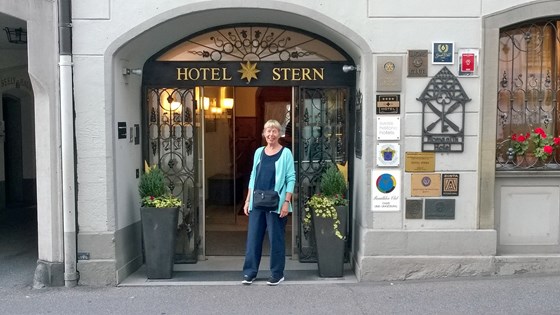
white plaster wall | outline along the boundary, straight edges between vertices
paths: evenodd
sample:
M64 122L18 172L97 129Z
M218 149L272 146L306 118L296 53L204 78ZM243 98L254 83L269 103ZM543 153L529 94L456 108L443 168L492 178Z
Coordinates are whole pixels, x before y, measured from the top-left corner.
M155 5L148 1L131 2L127 1L111 1L108 9L104 0L100 6L78 5L73 7L73 49L75 56L75 91L77 120L82 130L78 135L78 165L80 217L80 229L87 231L105 231L114 227L119 229L139 220L137 190L137 180L134 175L135 169L142 166L140 145L130 145L128 141L116 140L116 122L127 121L127 127L140 122L140 79L133 76L122 78L121 67L141 68L147 58L169 44L202 29L222 24L249 21L285 24L325 33L324 27L301 16L288 23L286 17L281 18L271 10L264 14L257 14L254 9L241 12L235 9L229 13L210 10L233 6L237 7L266 8L291 11L304 16L319 15L310 9L277 1L193 1L186 4L181 1L162 1ZM327 5L317 5L309 1L309 6L315 6L319 10L331 14L330 18L322 17L325 25L343 26L332 18L360 27L364 20L352 19L348 8L342 10L334 3ZM329 39L343 41L348 46L348 36L354 36L346 25L346 34L330 31ZM367 4L364 0L352 8L362 8L363 13ZM200 14L174 18L181 15L211 9ZM361 59L355 47L350 46L349 51ZM363 40L356 38L356 42L367 47ZM86 165L94 165L93 169L85 169ZM109 217L115 213L117 218ZM87 150L83 155L81 149ZM287 3L300 3L293 1Z
M490 14L510 8L524 4L538 2L543 2L538 0L482 0L482 15L486 15ZM550 1L556 1L554 0L547 0Z
M398 17L396 18L405 17L478 17L480 14L480 1L470 1L467 3L461 0L431 0L427 1L417 0L394 0L390 1L380 0L369 0L368 11L370 17L383 17L387 18Z
M42 0L2 0L0 4L0 11L19 19L27 21L28 39L28 69L33 88L35 112L37 182L38 240L38 259L53 262L61 262L63 257L62 246L62 226L60 168L60 135L58 125L60 115L59 110L58 61L58 43L57 2Z

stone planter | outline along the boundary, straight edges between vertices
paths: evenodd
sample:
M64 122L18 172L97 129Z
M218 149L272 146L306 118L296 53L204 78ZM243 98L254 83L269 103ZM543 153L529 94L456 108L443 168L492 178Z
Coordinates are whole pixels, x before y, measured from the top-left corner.
M145 256L146 271L148 279L167 279L172 278L173 270L179 208L163 208L141 207L141 218L143 234L143 240Z
M333 228L333 223L332 219L328 218L317 217L312 210L312 221L317 250L317 256L319 275L321 277L343 277L344 273L345 239L341 239L337 237ZM340 221L339 230L346 236L347 226L348 206L339 206L334 208L336 208L338 217Z

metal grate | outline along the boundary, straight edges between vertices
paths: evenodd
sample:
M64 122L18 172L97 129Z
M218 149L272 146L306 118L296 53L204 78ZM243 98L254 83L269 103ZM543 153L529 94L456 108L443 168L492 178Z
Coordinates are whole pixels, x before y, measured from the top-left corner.
M198 232L198 191L196 186L197 172L198 167L195 146L196 135L197 131L195 121L194 113L196 109L193 89L168 89L148 88L147 93L147 101L148 119L147 123L149 151L147 162L151 165L157 165L165 173L169 189L173 195L177 196L183 200L184 205L178 231L179 235L175 262L192 262L197 260Z
M520 135L526 136L538 128L545 132L549 139L558 136L558 97L560 92L559 87L560 34L558 27L560 20L555 19L543 21L536 21L515 26L501 31L499 46L499 78L497 96L497 111L496 170L560 170L559 163L559 151L556 146L548 158L540 158L534 157L538 147L534 142L535 134L525 141L526 148L520 151L515 149L520 146L515 140Z

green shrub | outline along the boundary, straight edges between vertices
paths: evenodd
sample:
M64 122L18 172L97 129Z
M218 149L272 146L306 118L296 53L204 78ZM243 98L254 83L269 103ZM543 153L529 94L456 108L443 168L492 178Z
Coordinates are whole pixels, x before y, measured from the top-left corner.
M146 167L145 172L141 175L140 179L139 188L140 198L151 197L159 197L164 195L168 193L168 189L165 183L165 176L162 170L155 165L151 167Z
M140 178L139 189L141 200L141 207L170 208L179 207L183 204L181 200L170 193L165 183L165 176L162 170L155 165L150 168L146 163L145 167L145 171Z
M346 204L346 200L347 186L346 181L343 175L335 165L331 165L322 175L320 185L320 193L327 197L333 198L335 202L335 205L342 205Z

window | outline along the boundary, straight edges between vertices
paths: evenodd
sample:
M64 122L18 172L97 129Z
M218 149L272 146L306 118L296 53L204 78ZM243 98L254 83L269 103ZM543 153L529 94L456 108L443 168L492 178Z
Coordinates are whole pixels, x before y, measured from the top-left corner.
M560 94L559 84L560 64L560 34L559 30L560 18L552 20L531 22L501 30L499 46L499 65L497 105L497 139L496 165L498 170L543 169L551 169L560 170L560 145L554 143L554 137L558 137L559 128L558 101ZM549 144L553 151L543 147ZM546 141L539 133L546 134Z

